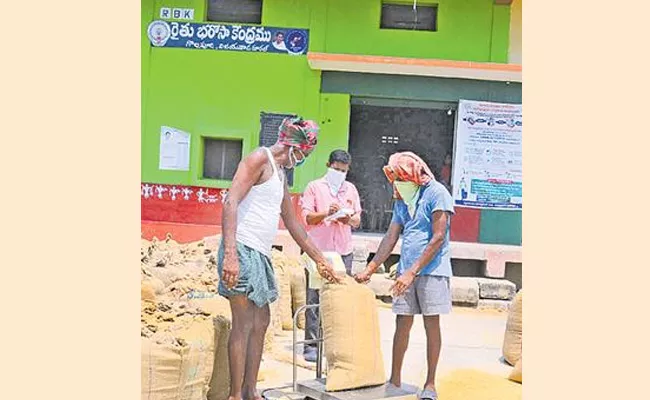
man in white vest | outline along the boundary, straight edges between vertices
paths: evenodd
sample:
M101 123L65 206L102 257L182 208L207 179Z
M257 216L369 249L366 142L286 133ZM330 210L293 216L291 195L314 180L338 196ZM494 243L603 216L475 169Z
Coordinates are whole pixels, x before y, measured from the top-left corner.
M269 304L278 299L278 289L271 261L271 252L281 216L287 229L302 250L315 261L322 277L331 282L340 282L333 269L321 252L311 241L295 214L288 188L285 171L301 165L312 152L317 142L318 127L316 123L297 117L285 119L279 129L279 140L269 148L259 148L242 160L236 171L228 196L224 204L222 222L222 242L218 253L219 293L229 300L232 313L232 327L228 347L231 383L229 400L263 400L255 388L263 350L264 337L270 321Z

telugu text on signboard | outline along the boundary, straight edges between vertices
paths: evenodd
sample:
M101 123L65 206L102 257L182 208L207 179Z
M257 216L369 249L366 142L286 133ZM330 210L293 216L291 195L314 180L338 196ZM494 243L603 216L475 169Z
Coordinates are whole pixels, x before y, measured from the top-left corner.
M211 23L173 22L157 20L150 23L147 30L149 40L154 47L200 49L240 51L288 54L293 55L304 55L308 52L309 31L305 29L267 27L261 26L215 24Z

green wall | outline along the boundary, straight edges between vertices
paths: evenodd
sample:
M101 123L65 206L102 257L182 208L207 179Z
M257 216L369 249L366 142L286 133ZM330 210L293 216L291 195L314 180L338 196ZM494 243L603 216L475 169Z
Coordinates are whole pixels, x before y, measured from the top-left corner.
M506 62L509 36L509 6L494 6L494 0L419 0L417 5L438 4L438 32L395 30L380 30L381 0L329 0L327 9L326 44L324 50L329 53L341 53L458 60ZM391 1L397 3L413 4L412 1L398 1Z
M205 21L207 0L142 0L142 52L141 57L142 155L141 178L146 182L228 188L230 182L202 179L202 138L207 137L243 139L245 155L256 147L259 139L259 111L300 114L321 123L321 134L317 150L295 174L293 192L301 192L309 181L324 173L328 153L335 148L347 148L351 97L390 98L411 101L455 102L459 98L511 102L521 102L521 85L456 79L335 73L323 73L309 69L306 56L294 57L286 55L151 47L146 34L148 23L158 18L160 7L195 8L195 22ZM438 32L379 30L381 0L263 0L262 25L310 29L309 51L475 61L508 62L510 7L495 5L493 0L438 0ZM192 133L190 172L158 171L160 125L167 125ZM481 215L481 242L517 244L521 242L521 213L484 210ZM432 0L419 0L418 4L432 3Z

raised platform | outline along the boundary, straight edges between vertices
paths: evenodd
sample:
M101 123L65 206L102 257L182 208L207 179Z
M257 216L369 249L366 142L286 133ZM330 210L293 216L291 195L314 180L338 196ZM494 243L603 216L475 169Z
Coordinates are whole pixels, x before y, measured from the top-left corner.
M317 400L377 400L381 399L404 400L416 399L417 388L406 384L402 385L402 388L390 387L386 385L370 388L346 391L332 392L325 391L325 383L324 379L319 379L310 381L298 382L298 388L300 393L306 394L309 398Z
M506 263L522 263L522 248L518 246L485 244L479 243L451 242L451 251L453 259L473 260L485 261L485 266L483 276L491 278L504 278L506 275ZM353 236L354 248L362 248L371 253L376 252L383 236L378 234L355 233ZM295 255L300 255L300 249L290 236L288 232L283 230L279 232L276 245L282 247L283 251ZM401 238L394 249L392 254L399 255L401 251Z

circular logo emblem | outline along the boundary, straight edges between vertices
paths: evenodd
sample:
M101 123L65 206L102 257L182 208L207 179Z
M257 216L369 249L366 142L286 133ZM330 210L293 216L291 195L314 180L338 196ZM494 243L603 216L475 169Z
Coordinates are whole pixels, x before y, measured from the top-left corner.
M307 38L306 34L302 31L295 30L288 32L287 36L285 40L287 44L287 49L289 53L294 54L303 54L307 47Z
M164 46L167 42L171 35L171 30L169 25L166 21L152 21L149 26L147 31L148 37L151 42L153 46L160 47Z

